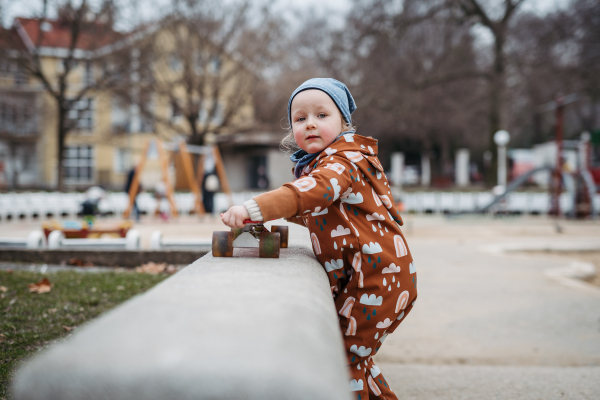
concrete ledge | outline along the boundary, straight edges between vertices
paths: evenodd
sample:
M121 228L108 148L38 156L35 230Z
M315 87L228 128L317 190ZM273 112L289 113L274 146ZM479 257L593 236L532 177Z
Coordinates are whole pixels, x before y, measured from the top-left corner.
M29 361L17 372L12 387L14 400L39 399L283 399L321 399L325 400L350 399L346 361L336 311L332 301L326 274L314 257L308 244L306 229L292 229L292 237L306 236L301 244L292 242L292 247L281 251L281 259L259 259L253 251L235 250L234 258L214 258L209 254L140 296L136 297L78 330L63 342L51 347Z
M188 264L192 263L210 251L210 247L200 251L183 250L147 251L107 250L73 250L69 249L61 250L37 250L15 249L2 249L0 252L0 261L55 264L67 263L71 259L75 258L85 263L91 263L95 265L106 266L135 267L148 262L175 264Z

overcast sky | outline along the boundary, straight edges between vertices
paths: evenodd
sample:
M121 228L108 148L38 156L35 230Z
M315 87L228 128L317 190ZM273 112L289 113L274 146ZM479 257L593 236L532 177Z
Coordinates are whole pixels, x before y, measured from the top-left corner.
M339 14L338 22L351 4L351 0L328 0L326 3L322 0L277 0L275 6L277 11L283 11L293 18L294 10L298 10L302 12L315 12L322 15L323 13L335 16ZM40 12L42 5L42 0L0 0L2 7L3 14L2 18L5 25L10 25L15 16L29 16ZM568 0L526 0L522 7L524 10L533 11L544 13L551 11L568 3ZM160 9L160 5L168 4L170 0L134 0L139 4L139 8L146 18L154 16ZM125 0L128 2L133 0Z

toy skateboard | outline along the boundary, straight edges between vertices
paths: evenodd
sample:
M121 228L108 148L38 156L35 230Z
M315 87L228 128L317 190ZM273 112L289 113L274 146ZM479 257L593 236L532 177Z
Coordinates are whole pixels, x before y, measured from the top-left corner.
M288 226L272 226L270 231L264 226L264 222L245 220L246 225L242 228L231 228L231 231L217 231L213 232L212 243L212 253L214 257L232 257L233 253L233 248L259 248L259 258L279 258L280 248L287 248L289 235Z

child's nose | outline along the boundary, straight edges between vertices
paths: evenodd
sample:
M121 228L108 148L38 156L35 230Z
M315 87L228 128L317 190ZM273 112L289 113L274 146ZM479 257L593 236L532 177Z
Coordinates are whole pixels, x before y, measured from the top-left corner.
M309 117L307 121L307 127L308 129L312 129L316 128L316 122L314 117Z

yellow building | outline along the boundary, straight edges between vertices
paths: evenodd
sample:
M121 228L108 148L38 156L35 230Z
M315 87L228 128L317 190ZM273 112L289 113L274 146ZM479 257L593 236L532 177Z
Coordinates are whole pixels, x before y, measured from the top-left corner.
M168 143L175 140L188 139L190 131L185 112L190 98L180 80L183 70L171 31L148 28L143 32L124 34L112 31L105 33L106 37L93 37L83 34L72 52L74 60L67 81L66 101L70 102L67 120L72 128L66 137L63 167L64 184L67 189L78 189L98 184L108 189L122 190L128 171L135 165L149 139L159 138ZM10 187L15 176L19 187L55 188L57 183L58 125L57 101L47 88L58 88L58 78L65 68L65 60L69 53L71 29L61 21L17 18L12 29L3 32L1 44L3 50L0 62L0 187ZM212 108L214 102L200 99L199 95L193 98L201 103L196 123L200 129L213 128L221 134L233 133L250 128L253 123L253 111L249 89L242 84L248 75L244 69L239 69L240 78L231 80L220 89L216 107ZM115 68L110 53L126 51L126 56L117 58L127 60L127 75L121 77L122 82L98 89L95 85ZM46 87L40 78L26 74L19 58L34 51L39 55L41 70L48 81ZM148 189L161 176L155 148L151 148L142 182ZM228 74L235 70L235 63L229 56L210 61L214 67L210 72L212 77ZM248 90L240 97L236 95L235 113L226 115L233 90ZM149 47L154 58L150 61L141 59ZM72 100L88 87L88 91L76 101ZM143 68L151 73L145 75L138 72ZM209 110L215 111L209 118Z

